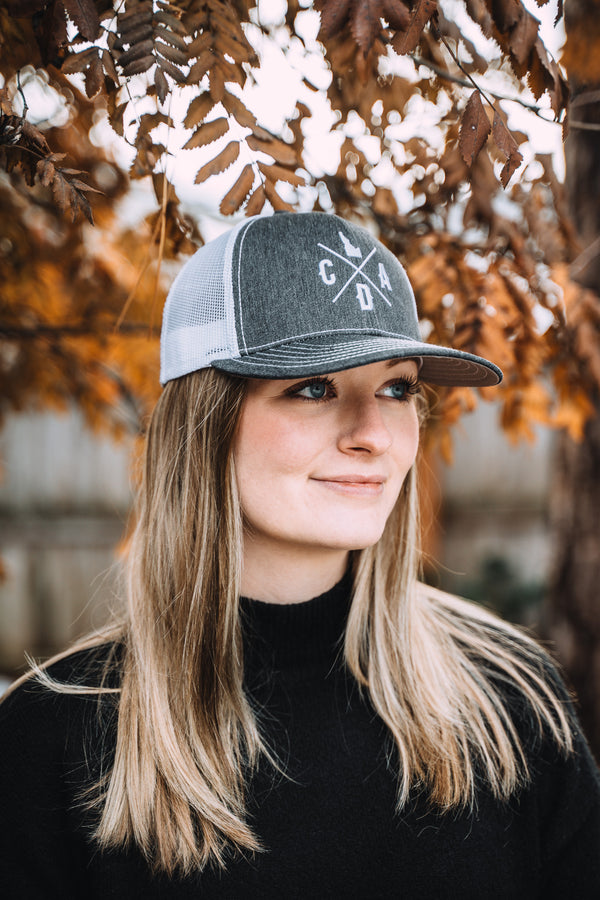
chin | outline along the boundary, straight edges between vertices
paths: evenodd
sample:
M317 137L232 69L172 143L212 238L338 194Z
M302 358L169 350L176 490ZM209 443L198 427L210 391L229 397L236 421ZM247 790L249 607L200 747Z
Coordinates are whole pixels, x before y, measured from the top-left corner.
M323 540L323 546L328 546L334 549L349 551L358 550L362 550L372 546L378 542L382 535L384 528L374 530L353 532L342 535L340 533L339 538L332 540L331 534Z

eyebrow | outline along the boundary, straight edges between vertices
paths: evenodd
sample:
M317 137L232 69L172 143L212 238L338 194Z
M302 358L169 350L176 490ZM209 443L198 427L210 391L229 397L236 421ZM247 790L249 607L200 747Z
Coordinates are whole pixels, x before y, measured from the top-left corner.
M390 368L404 362L418 362L414 358L410 357L400 358L391 359L386 361L387 368Z

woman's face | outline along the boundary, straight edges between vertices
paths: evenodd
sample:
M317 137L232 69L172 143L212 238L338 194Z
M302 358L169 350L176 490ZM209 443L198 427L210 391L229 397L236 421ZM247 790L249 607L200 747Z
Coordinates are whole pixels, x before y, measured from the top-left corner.
M379 539L418 449L419 429L414 397L417 387L417 364L410 359L379 362L326 376L288 380L250 379L233 451L242 508L253 547L262 551L266 560L270 549L281 559L281 553L344 551L366 548Z

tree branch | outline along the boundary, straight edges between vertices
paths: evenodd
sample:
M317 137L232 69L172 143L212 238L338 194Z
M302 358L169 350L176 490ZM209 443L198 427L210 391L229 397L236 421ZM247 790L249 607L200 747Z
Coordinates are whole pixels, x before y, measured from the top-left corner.
M116 330L127 334L148 333L148 325L140 323L121 323L117 330L112 323L100 324L99 323L87 325L46 325L42 324L31 327L9 326L0 326L0 338L15 339L34 339L42 337L80 336L85 337L103 335L109 336L114 334Z
M439 76L450 82L466 88L474 87L484 95L482 90L468 73L464 73L468 76L464 78L454 74L432 62L411 54L410 57L416 65L423 65ZM535 104L518 97L505 94L501 92L486 89L488 94L498 100L510 101L518 104L535 114L544 121L553 124L561 124L554 120L546 118L542 113L546 109ZM458 60L454 59L461 70L464 71Z

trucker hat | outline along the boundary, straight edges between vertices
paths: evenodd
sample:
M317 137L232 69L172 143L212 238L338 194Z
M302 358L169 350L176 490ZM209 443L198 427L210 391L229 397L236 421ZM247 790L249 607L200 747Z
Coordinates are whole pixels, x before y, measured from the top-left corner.
M181 269L170 290L164 308L161 341L161 384L208 366L246 377L285 379L329 373L392 358L420 358L419 380L440 385L487 386L501 382L501 370L488 360L466 352L425 342L420 336L415 298L406 273L396 257L365 229L329 213L279 213L249 218L198 250Z

